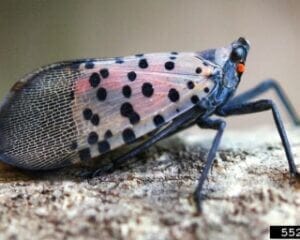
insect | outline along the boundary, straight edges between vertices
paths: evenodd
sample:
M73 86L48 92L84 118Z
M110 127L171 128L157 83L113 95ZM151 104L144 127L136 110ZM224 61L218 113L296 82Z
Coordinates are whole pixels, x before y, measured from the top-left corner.
M234 97L245 68L245 64L250 45L246 39L240 38L225 47L197 52L138 54L134 56L105 59L87 59L62 62L44 67L26 76L15 84L3 102L0 109L0 159L7 163L21 168L33 170L43 170L59 168L82 161L86 161L114 150L125 145L140 143L127 153L113 160L106 170L116 168L158 141L195 124L202 128L217 130L194 195L196 200L198 210L201 210L202 188L211 167L221 140L226 124L222 117L241 114L247 114L271 110L287 157L290 173L295 176L299 176L284 127L276 105L270 100L251 100L269 89L274 89L281 99L294 123L299 125L300 121L288 99L279 85L274 80L267 80L251 90ZM94 172L94 176L101 174L104 170L100 169ZM150 136L147 140L139 142L145 135Z

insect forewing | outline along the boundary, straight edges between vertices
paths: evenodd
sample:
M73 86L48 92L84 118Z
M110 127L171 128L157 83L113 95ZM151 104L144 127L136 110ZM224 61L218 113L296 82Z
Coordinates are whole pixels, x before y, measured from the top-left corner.
M60 167L75 162L79 159L84 160L98 156L125 144L130 144L136 139L170 122L184 112L193 107L195 100L206 96L214 86L213 77L215 66L202 60L193 53L158 53L156 54L139 55L113 59L95 59L64 62L45 67L25 77L14 86L1 107L0 124L0 156L3 161L20 167L32 169L47 169Z

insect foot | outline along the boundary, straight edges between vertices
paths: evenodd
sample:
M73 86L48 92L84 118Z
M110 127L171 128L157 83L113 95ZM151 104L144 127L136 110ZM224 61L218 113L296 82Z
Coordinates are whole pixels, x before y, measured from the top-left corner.
M203 194L200 192L196 190L193 195L196 206L196 210L197 210L196 214L199 215L201 214L203 209L202 208L202 202L203 202L205 198Z
M110 163L112 164L108 164L100 168L93 172L92 173L90 177L91 177L91 178L104 176L104 175L112 173L115 169L114 168L114 164Z
M298 170L297 172L291 175L294 177L299 181L300 181L300 174Z
M96 177L104 176L104 175L112 173L114 171L114 167L113 164L108 164L96 170L82 170L78 176L79 177L85 179L90 179Z

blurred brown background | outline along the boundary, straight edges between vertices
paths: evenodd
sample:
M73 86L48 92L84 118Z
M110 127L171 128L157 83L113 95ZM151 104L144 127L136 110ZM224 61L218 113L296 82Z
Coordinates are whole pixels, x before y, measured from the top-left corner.
M300 57L299 43L300 35L300 1L295 0L241 1L208 0L204 1L196 0L104 0L55 0L49 1L41 0L31 1L1 0L0 5L0 96L3 97L13 83L23 75L42 65L62 60L89 57L111 57L144 52L160 52L173 50L180 51L193 51L226 45L240 36L244 36L251 41L252 47L247 64L247 70L243 78L239 91L248 89L269 76L279 80L299 112L300 97L299 90L300 85L298 61ZM271 120L271 114L263 113L258 115L248 116L230 120L230 125L234 127L242 126L247 127L263 123Z

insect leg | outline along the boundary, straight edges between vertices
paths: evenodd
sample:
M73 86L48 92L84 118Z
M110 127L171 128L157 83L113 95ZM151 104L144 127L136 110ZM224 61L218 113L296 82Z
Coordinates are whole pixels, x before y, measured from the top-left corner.
M179 128L187 122L192 121L190 120L195 119L202 113L196 112L198 111L183 115L172 122L171 124L160 131L156 133L147 140L127 153L113 160L111 164L109 164L103 172L103 168L101 168L95 171L92 175L92 177L98 176L106 172L111 172L116 168L120 166L130 159L134 157L138 154L144 151L151 146L157 142L169 136L173 133L177 131L178 129Z
M220 119L214 119L216 120L210 119L206 119L204 120L200 120L196 123L202 128L210 129L214 129L218 131L214 139L208 155L206 163L202 173L199 179L197 187L195 191L194 196L197 205L197 209L200 213L201 209L201 203L203 199L202 191L204 183L207 178L208 173L212 166L215 158L216 152L218 149L224 130L226 126L226 122Z
M287 136L281 117L277 107L273 102L272 100L257 100L259 101L244 103L240 103L236 104L234 103L230 103L226 105L221 109L218 110L217 115L222 116L238 115L245 114L255 113L270 110L272 110L274 120L282 142L285 151L289 166L289 170L292 175L296 176L300 176L300 175L297 170L291 150L291 147L289 142Z
M269 79L264 81L257 86L233 98L228 104L236 104L246 102L258 96L271 89L274 89L276 93L286 109L289 115L293 121L295 125L300 125L300 119L296 113L295 109L294 108L289 99L281 87L276 81L272 79Z

